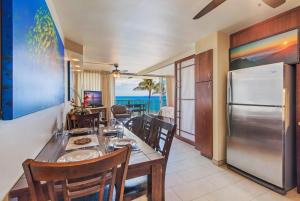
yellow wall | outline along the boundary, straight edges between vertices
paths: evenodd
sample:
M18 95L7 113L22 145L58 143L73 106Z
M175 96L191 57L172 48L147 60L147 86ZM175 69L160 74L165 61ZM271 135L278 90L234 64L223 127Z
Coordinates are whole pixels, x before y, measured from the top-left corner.
M213 161L219 164L224 163L226 154L226 148L225 150L227 129L226 122L226 86L227 74L229 67L229 35L221 32L216 32L205 37L201 39L196 42L195 51L196 54L212 49L214 50L213 57Z

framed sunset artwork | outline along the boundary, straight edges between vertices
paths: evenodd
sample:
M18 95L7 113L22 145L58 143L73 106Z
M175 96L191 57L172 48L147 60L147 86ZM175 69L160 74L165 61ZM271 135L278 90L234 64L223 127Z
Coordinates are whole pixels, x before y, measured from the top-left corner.
M253 42L234 48L230 49L230 70L233 70L250 67L274 63L283 62L287 64L294 64L299 63L299 29L295 29L284 33L277 34L270 37L266 38Z

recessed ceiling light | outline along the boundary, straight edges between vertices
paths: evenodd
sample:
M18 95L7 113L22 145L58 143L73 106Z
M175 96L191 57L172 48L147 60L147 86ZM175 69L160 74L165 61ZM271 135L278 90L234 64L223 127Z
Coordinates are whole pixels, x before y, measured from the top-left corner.
M75 65L75 67L80 68L78 67L82 67L79 65Z
M77 62L81 60L77 58L73 58L72 61L73 61Z
M73 72L81 72L83 70L73 70Z

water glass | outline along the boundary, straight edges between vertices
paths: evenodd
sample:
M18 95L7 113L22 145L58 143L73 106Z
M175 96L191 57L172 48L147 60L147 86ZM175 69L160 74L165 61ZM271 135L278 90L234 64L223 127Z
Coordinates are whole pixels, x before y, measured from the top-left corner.
M116 125L117 121L115 118L112 118L110 122L110 126L113 127Z
M115 127L115 128L117 131L117 137L119 138L123 138L124 132L124 128L123 124L117 124Z
M114 151L114 144L112 142L110 137L105 137L104 143L105 145L105 149L107 153Z

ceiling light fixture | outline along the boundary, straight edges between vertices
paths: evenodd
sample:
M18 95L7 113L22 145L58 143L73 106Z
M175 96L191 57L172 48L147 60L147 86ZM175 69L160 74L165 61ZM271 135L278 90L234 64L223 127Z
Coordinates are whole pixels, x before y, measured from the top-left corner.
M78 67L82 67L79 65L75 65L75 67L80 68Z
M75 58L73 58L72 61L79 62L80 60L81 59Z
M118 71L118 64L114 64L115 69L112 71L112 74L114 78L119 78L121 74L120 71L119 69Z

